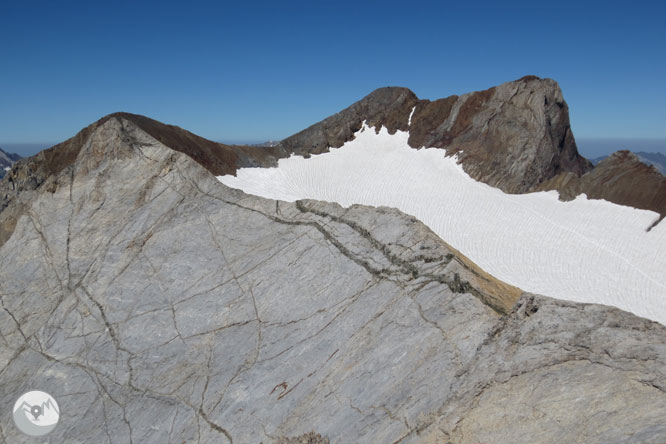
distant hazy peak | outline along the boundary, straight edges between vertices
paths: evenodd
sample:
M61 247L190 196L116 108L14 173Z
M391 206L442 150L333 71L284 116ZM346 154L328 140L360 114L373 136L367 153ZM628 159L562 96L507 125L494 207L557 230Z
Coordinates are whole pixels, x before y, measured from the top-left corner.
M15 153L9 153L0 148L0 180L17 160L21 159L21 156Z
M0 159L5 159L5 158L15 162L16 161L22 158L20 155L16 153L10 153L4 150L0 147Z

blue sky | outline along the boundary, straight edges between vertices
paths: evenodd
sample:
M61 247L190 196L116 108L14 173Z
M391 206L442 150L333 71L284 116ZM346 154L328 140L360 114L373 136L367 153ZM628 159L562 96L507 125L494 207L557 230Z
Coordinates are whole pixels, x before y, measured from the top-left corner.
M185 128L210 139L237 142L283 138L347 106L378 87L389 85L409 86L420 98L433 99L485 88L530 74L554 78L560 83L570 107L573 131L578 139L666 139L666 7L663 2L389 2L309 1L286 2L125 2L4 2L0 9L0 147L20 143L49 143L64 140L103 115L120 110L142 114Z

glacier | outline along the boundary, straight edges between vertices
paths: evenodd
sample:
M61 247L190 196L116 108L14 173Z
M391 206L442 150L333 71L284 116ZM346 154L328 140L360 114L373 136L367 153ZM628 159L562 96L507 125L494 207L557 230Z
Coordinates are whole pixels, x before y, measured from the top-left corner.
M401 130L391 135L385 127L377 130L364 124L353 139L341 147L306 159L298 155L279 160L277 168L239 168L236 176L228 175L217 177L222 183L250 194L285 201L312 199L335 202L345 207L357 204L394 207L419 219L445 241L460 251L492 275L523 290L572 301L611 305L666 325L666 222L646 231L660 217L657 213L579 196L573 201L561 202L556 191L513 195L475 180L465 173L455 156L447 156L445 150L434 148L413 149L408 144L409 133Z

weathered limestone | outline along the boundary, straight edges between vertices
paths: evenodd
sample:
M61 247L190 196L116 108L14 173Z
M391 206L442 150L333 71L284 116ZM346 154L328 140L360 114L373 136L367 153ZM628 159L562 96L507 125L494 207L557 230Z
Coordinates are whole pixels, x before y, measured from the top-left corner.
M55 396L61 406L61 422L49 437L54 442L89 443L237 442L386 443L404 442L504 443L509 442L663 442L666 438L666 327L609 307L568 303L539 296L521 293L483 273L416 220L393 209L355 206L346 210L335 204L311 201L288 203L266 200L229 189L188 156L168 148L128 119L117 115L96 126L85 139L72 164L45 178L37 188L16 194L9 206L17 209L15 226L0 249L0 402L7 407L24 391L41 388ZM0 443L32 442L13 427L10 408L0 410Z

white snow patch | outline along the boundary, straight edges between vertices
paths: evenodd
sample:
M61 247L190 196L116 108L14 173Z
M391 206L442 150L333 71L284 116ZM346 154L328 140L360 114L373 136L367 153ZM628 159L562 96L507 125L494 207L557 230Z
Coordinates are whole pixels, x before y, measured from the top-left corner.
M411 125L412 117L415 111L416 106L414 106L409 116L408 123L408 127L412 126Z
M6 171L10 171L11 169L11 167L4 167L5 172Z
M612 305L666 324L666 223L661 223L650 231L645 231L658 217L657 213L618 205L602 200L589 200L583 195L570 202L560 202L556 191L517 195L505 194L501 190L471 179L457 163L455 157L447 157L442 149L413 149L406 144L410 133L399 131L392 135L383 127L378 134L364 125L353 140L336 149L307 159L297 156L279 160L277 168L247 168L238 170L237 176L219 176L219 180L226 185L267 198L291 201L307 198L337 202L344 206L355 204L395 207L420 219L444 240L462 252L489 273L524 290L568 300Z

